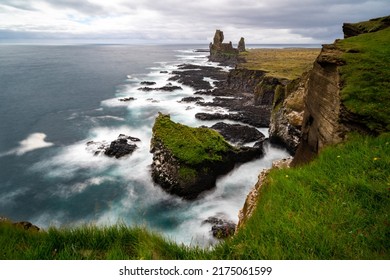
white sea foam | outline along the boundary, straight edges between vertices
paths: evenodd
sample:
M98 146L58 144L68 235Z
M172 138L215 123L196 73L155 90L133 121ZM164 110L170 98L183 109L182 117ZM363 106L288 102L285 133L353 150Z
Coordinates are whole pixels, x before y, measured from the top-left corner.
M19 156L37 149L40 149L48 147L55 145L54 144L50 142L46 142L45 139L47 137L46 134L42 133L32 133L25 139L19 142L19 146L18 147L7 152L2 153L1 152L0 157L3 156L15 154Z
M70 196L78 194L83 192L89 187L99 185L105 182L109 181L113 181L113 178L106 176L98 176L100 177L96 177L90 178L82 182L79 182L75 184L68 186L70 185L59 185L58 190L54 192L57 195L64 198L69 198Z
M218 64L207 61L206 55L196 53L192 50L179 51L175 62L159 62L149 69L150 73L143 76L128 76L125 85L118 87L115 98L102 101L100 110L105 111L109 107L123 107L128 109L126 115L117 117L107 114L97 118L104 118L128 122L123 126L102 127L97 121L95 127L88 132L88 136L82 141L58 149L58 153L51 158L43 160L34 165L33 170L38 170L50 178L56 177L62 182L52 189L55 195L70 200L85 192L91 192L106 184L120 189L120 196L106 203L108 208L80 218L86 222L92 221L99 225L108 225L120 222L130 225L145 225L160 231L168 237L180 243L196 245L207 247L217 242L210 233L211 225L203 223L208 217L216 216L237 222L237 215L243 204L249 189L253 187L261 170L270 167L273 160L288 156L286 152L266 145L264 157L241 165L228 174L219 178L215 188L202 194L196 201L187 201L167 193L153 182L150 173L150 166L152 162L152 155L149 150L153 124L158 112L170 114L173 121L196 127L202 125L210 126L219 121L202 121L195 118L197 112L228 113L227 108L200 106L193 103L178 103L183 97L192 96L195 90L174 81L168 81L172 71L177 70L177 63L189 63L200 65L218 66ZM121 133L142 139L137 144L138 148L130 155L120 159L110 158L104 155L96 156L85 148L88 141L111 141L117 138ZM156 88L164 86L169 82L183 88L172 92L155 91L147 92L138 90L143 80L157 83L150 86ZM64 213L58 212L36 217L37 224L62 224L66 218ZM117 100L123 97L135 97L134 101L124 102ZM207 101L211 101L213 96L201 96ZM267 129L260 129L264 134L268 135ZM238 123L233 121L223 120L228 123ZM206 81L213 82L211 78L205 78ZM81 222L75 218L71 222ZM223 69L229 71L229 67Z
M99 119L110 119L120 121L125 121L125 118L115 116L107 115L105 116L99 116L94 118Z

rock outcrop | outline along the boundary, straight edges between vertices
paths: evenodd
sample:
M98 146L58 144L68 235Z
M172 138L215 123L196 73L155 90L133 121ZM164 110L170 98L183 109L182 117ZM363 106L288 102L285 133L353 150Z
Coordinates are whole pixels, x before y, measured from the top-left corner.
M372 19L368 21L364 22L356 23L344 23L342 29L343 27L344 38L347 38L360 35L361 34L375 32L390 27L390 15L385 17Z
M138 141L139 143L140 139L135 137L129 136L122 134L120 134L117 139L109 143L105 141L98 142L96 141L91 141L87 142L87 150L91 152L96 156L102 154L111 157L120 158L127 155L132 153L137 147L137 145L133 143Z
M301 138L301 132L304 110L304 106L305 88L308 81L308 73L304 73L301 77L289 82L286 86L280 85L277 89L275 95L269 130L269 134L270 142L284 146L291 154L295 154Z
M236 227L235 223L224 218L216 217L210 217L203 221L203 224L211 224L212 226L211 230L212 234L215 238L222 239L224 239L230 236L234 235Z
M309 73L305 92L304 113L302 125L302 137L293 162L295 166L309 161L320 152L323 147L341 142L350 131L358 131L364 133L375 134L382 130L386 129L387 124L385 119L370 119L371 115L363 112L376 104L371 102L371 107L367 105L372 97L353 97L356 101L361 102L359 106L364 109L358 110L345 102L348 98L343 94L343 90L348 86L348 82L343 74L345 69L354 63L358 64L372 63L367 57L360 54L361 50L358 48L374 48L380 44L380 40L386 40L386 35L384 28L388 30L390 17L384 18L371 20L366 22L350 25L358 28L355 35L363 33L371 33L375 31L382 32L379 37L371 36L366 36L362 47L354 39L351 46L345 48L342 40L337 40L332 44L324 45L319 56L314 63L313 68ZM352 36L351 28L345 28L349 25L344 25L345 36L348 37ZM355 67L353 72L355 76L360 72L367 72L363 68ZM381 69L377 69L378 75L383 75ZM360 95L365 95L364 90ZM384 93L378 93L378 95L384 95ZM343 40L349 42L348 38Z
M194 199L201 193L206 190L213 188L218 176L226 173L234 167L236 163L248 161L263 154L263 149L261 145L253 148L249 147L234 147L227 143L220 134L213 130L208 128L193 128L171 121L169 115L164 115L160 113L154 124L150 150L153 154L153 162L151 166L151 171L153 180L168 192L189 199Z
M286 83L285 79L279 79L266 76L264 71L258 70L251 70L242 68L230 70L225 80L221 81L216 88L210 91L198 92L198 94L207 94L216 96L212 102L198 102L198 105L223 107L229 110L229 113L224 114L218 113L199 113L194 116L202 120L222 120L227 119L241 122L258 127L268 127L270 121L273 98L277 86Z
M304 113L302 125L302 134L301 141L294 159L294 164L300 164L310 161L325 145L334 144L341 142L349 129L343 125L341 118L342 106L340 98L341 82L339 67L345 63L341 58L342 51L334 45L324 45L321 52L309 74L307 85L305 89Z
M245 45L244 38L241 38L239 44L239 48L234 48L231 42L227 43L223 43L224 39L224 33L220 30L216 30L213 41L209 46L210 52L209 61L219 62L228 65L234 65L240 60L239 55L239 51L245 51Z
M241 37L240 42L239 40L238 46L237 48L239 52L245 52L246 50L245 41L243 37Z
M40 231L40 228L37 226L28 221L24 221L14 222L9 219L5 217L0 216L0 224L8 224L21 229L28 231L36 232Z
M241 145L252 142L263 142L265 139L265 135L255 128L249 126L237 124L230 124L219 122L214 125L210 127L219 132L226 140L238 145Z
M184 85L189 86L193 88L198 91L209 91L213 89L215 85L211 85L210 82L205 80L204 78L207 77L214 80L218 81L222 81L226 79L227 73L226 71L219 67L205 66L196 65L190 64L182 64L178 66L178 70L172 71L173 76L168 79L170 81L176 81Z

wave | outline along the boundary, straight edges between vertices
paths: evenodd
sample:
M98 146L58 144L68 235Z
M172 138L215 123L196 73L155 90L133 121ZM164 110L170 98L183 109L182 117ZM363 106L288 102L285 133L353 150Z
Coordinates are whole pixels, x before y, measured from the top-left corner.
M19 147L13 149L7 152L2 153L1 152L0 157L14 154L19 156L37 149L41 149L55 145L53 144L55 143L47 142L45 140L47 136L46 134L37 132L38 133L33 133L31 134L25 139L19 142Z

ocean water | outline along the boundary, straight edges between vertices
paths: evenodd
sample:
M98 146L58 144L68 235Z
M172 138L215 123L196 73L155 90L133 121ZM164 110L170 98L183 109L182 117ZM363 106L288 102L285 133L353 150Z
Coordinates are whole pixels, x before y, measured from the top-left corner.
M193 95L194 89L175 83L171 84L182 86L183 90L171 92L143 92L138 90L141 81L154 81L157 87L166 85L171 71L177 69L177 65L184 63L204 65L217 65L207 61L206 53L194 52L195 49L205 47L184 45L172 46L90 45L41 46L37 45L0 45L0 215L16 220L27 220L43 228L51 226L76 226L84 224L109 225L120 223L145 226L161 233L179 243L207 246L216 242L210 234L210 225L201 223L210 216L219 216L237 222L237 213L242 207L247 194L256 182L260 171L271 166L273 160L288 156L287 151L267 145L264 157L238 166L230 173L218 179L216 188L201 195L197 200L187 201L166 193L151 180L150 171L153 156L149 151L152 125L158 112L169 114L174 121L193 126L210 125L216 123L199 121L193 116L198 112L225 111L221 108L198 107L194 104L177 103L181 98ZM130 156L119 159L93 155L85 146L88 141L112 141L121 133L140 138L139 148ZM117 100L123 97L135 97L134 101L124 102ZM267 128L261 128L262 133L267 134Z

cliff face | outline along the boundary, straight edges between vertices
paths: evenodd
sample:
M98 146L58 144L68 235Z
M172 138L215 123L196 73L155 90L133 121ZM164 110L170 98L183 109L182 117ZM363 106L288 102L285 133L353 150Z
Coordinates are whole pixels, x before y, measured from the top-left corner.
M390 128L389 108L384 105L389 97L389 89L387 85L389 81L388 63L390 54L388 46L390 39L389 17L351 25L359 28L361 35L343 40L337 40L332 44L324 46L310 73L306 88L305 107L305 112L302 125L302 134L301 141L292 165L301 164L309 161L319 153L324 146L341 142L351 130L362 133L376 135ZM347 38L351 34L346 34Z
M349 132L356 131L360 133L376 135L390 130L390 121L388 104L390 75L388 68L390 61L390 50L388 46L390 41L390 16L357 24L344 24L345 40L336 40L334 44L324 45L311 70L299 79L288 84L284 87L280 86L276 90L270 128L270 137L272 141L280 142L292 151L297 150L290 166L300 165L308 162L319 153L325 146L338 143L344 140ZM257 204L259 191L266 181L268 171L264 171L259 177L259 181L248 196L243 208L239 215L239 228L248 218Z
M340 89L340 77L338 67L344 63L340 58L341 51L335 45L324 45L321 52L308 76L307 84L305 88L304 113L302 124L302 132L301 141L294 159L294 164L306 162L310 160L326 145L338 143L343 139L348 129L342 123L341 116Z
M285 86L279 85L275 94L269 130L270 139L271 143L279 144L287 148L289 152L293 154L295 153L300 141L304 110L304 98L306 94L306 88L308 81L308 73L304 73L301 77L290 82Z

